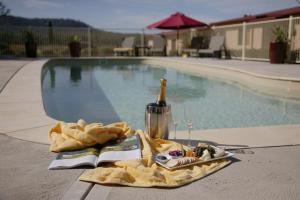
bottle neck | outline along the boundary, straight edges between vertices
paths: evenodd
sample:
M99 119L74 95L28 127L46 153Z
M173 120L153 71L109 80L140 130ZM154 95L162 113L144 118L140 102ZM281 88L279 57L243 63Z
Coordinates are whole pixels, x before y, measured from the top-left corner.
M157 105L160 106L166 106L166 79L161 79L160 86L160 92L157 99Z

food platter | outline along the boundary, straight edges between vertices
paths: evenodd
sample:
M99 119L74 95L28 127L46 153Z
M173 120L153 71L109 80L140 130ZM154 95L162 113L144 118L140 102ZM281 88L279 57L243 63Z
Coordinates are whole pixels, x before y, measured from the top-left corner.
M171 167L167 165L168 164L162 162L154 157L154 161L161 166L169 170L174 170L182 168L191 166L198 165L210 162L227 158L232 157L235 155L231 152L225 151L224 155L216 158L212 158L207 160L203 160L199 159L197 161L185 164L184 164L177 166ZM221 149L219 148L214 146L210 146L217 150ZM175 157L174 159L176 159Z

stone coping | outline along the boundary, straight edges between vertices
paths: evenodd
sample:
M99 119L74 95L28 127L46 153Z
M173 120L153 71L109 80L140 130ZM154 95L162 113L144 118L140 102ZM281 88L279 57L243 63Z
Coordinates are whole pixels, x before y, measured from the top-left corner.
M192 64L196 65L214 67L214 68L223 69L244 73L257 77L269 79L300 82L300 69L299 71L300 64L271 64L267 62L251 61L246 61L227 59L204 59L182 58L160 58L161 61L178 62L188 64Z
M49 60L38 60L25 65L9 82L0 95L0 118L1 122L0 127L0 132L9 136L25 140L47 144L49 143L47 135L49 128L55 124L56 120L52 119L46 115L43 105L41 91L41 73L43 65ZM213 142L224 145L248 147L276 146L281 145L291 145L300 144L300 134L296 134L300 129L300 125L283 125L279 126L262 127L244 128L222 129L211 130L194 131L192 135L193 140L202 140ZM185 132L178 132L178 138L182 139L187 138ZM148 58L147 62L151 62L159 60L159 58ZM187 67L188 69L197 71L198 68L195 69Z

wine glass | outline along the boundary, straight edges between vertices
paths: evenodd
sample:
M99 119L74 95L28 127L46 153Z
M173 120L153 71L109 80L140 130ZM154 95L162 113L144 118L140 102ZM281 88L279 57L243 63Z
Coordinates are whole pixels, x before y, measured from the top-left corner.
M174 132L173 139L176 140L176 136L177 128L179 121L179 109L178 105L174 105L176 104L172 105L172 119L171 121L173 126Z
M191 142L191 132L193 128L193 121L195 108L191 108L191 107L184 106L184 120L187 126L188 130L188 142L187 146L190 147L192 147Z

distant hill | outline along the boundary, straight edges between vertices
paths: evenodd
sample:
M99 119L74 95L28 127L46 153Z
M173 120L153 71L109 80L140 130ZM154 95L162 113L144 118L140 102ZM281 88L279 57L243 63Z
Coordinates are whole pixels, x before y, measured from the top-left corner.
M94 28L87 24L78 20L68 19L46 18L32 18L34 19L12 16L0 16L0 55L10 55L25 56L25 50L21 44L24 44L24 36L21 28L19 29L10 28L10 26L22 26L26 31L27 27L32 27L36 36L36 40L38 44L39 52L39 56L67 56L69 55L67 43L70 38L70 35L77 35L81 38L82 46L82 55L87 56L87 27L91 27L91 52L93 56L100 56L113 55L113 48L120 46L124 38L130 36L134 36L136 44L140 44L141 36L137 33L124 33ZM47 27L50 20L54 28L59 27L63 27L66 29L53 29L52 37L55 38L50 40L48 30L45 35L44 29L39 27ZM80 28L80 30L73 30L73 27Z
M13 16L1 16L0 19L0 26L10 26L8 25L15 26L48 26L49 21L51 21L53 26L58 27L89 27L89 25L85 23L78 20L70 19L49 18L28 18Z

